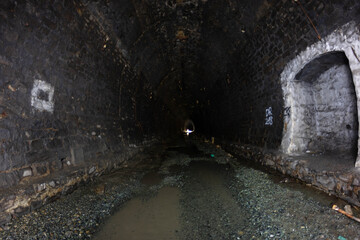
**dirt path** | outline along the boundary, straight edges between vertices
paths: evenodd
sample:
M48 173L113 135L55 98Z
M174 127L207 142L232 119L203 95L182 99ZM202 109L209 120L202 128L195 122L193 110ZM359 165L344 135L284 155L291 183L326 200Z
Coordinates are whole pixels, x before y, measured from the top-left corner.
M128 237L122 238L122 233L117 233L118 239L336 239L343 237L347 239L356 239L360 234L359 225L351 220L331 210L331 205L335 203L342 205L346 204L337 199L293 181L282 181L285 176L271 174L244 164L239 164L237 160L232 158L220 149L207 145L200 145L198 149L191 144L186 147L170 147L168 153L159 170L163 177L161 182L158 186L159 191L157 195L156 190L148 200L136 203L141 205L132 210L134 215L142 215L141 220L133 222L130 211L124 214L128 205L125 205L124 210L120 210L121 220L120 224L133 226L132 238ZM175 186L178 191L175 198L171 194L165 195L161 187L168 185ZM159 175L146 174L143 182L160 182ZM157 233L143 231L155 222ZM164 200L173 201L170 205L162 204ZM164 212L173 213L162 218ZM157 209L158 204L163 205L162 209ZM230 162L237 161L236 165ZM105 231L111 231L110 227ZM121 229L120 225L117 229Z
M171 144L164 152L152 151L145 153L147 159L135 166L104 176L89 185L84 186L52 203L12 221L0 234L0 239L120 239L133 239L150 240L173 239L187 240L196 239L295 239L334 240L338 239L359 240L360 232L359 224L331 209L332 204L336 204L343 208L346 203L286 177L249 164L233 157L216 146L206 143L193 141L193 142ZM359 212L354 212L359 217Z
M195 162L190 165L182 192L181 196L182 224L181 239L234 239L238 234L242 226L246 225L247 215L245 209L238 205L236 199L232 196L230 191L226 187L227 178L234 174L228 165L223 165L207 162Z

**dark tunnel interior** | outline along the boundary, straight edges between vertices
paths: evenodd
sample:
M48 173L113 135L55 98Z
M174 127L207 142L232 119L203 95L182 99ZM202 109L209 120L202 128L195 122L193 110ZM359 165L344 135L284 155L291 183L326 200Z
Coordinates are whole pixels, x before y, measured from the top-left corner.
M305 181L318 178L296 175L295 170L282 169L279 160L307 156L321 157L323 153L350 154L351 168L358 165L358 99L360 88L360 3L353 0L254 0L250 1L242 0L52 0L46 1L24 0L5 0L0 2L0 138L1 142L0 161L0 190L5 192L12 188L23 190L0 200L0 225L9 220L10 215L37 201L39 206L47 203L40 194L55 194L50 184L58 175L63 177L57 185L62 187L74 182L94 177L120 169L145 147L155 143L182 139L188 135L206 139L214 144L226 144L237 151L246 151L239 155L255 159L258 155L250 151L260 151L264 164ZM324 180L326 189L358 199L357 188L351 181L348 185L351 190L338 189ZM22 205L16 200L21 191L30 199ZM337 166L345 162L338 159Z

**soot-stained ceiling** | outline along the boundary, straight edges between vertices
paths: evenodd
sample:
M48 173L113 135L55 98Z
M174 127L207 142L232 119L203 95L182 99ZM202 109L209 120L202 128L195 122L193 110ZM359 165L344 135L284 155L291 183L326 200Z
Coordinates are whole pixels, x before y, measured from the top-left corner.
M223 85L229 70L229 65L233 64L231 57L238 53L239 49L244 45L248 36L247 32L252 32L258 20L264 16L272 5L272 1L215 1L199 0L145 1L123 1L107 1L89 2L83 3L94 15L117 39L117 44L124 56L130 60L131 64L146 77L153 87L154 97L166 104L174 116L181 119L190 117L195 109L211 104L213 92L219 90L219 85Z

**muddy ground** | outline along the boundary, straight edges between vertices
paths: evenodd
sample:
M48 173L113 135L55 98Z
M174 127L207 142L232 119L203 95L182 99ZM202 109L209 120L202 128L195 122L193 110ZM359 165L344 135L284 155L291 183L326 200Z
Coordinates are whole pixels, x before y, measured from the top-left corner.
M148 239L345 239L360 239L360 224L330 209L334 203L343 208L346 203L288 177L258 167L233 157L214 145L196 140L186 139L171 142L165 145L157 146L143 153L144 162L103 177L44 207L14 220L0 232L1 239Z

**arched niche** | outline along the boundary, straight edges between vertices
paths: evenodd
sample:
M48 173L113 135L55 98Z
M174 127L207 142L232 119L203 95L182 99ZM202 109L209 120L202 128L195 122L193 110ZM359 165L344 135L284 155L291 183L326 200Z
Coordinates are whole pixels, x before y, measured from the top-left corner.
M324 39L310 46L287 64L281 75L281 81L285 104L283 137L281 147L283 152L290 155L303 154L307 152L342 152L352 155L359 147L358 138L359 134L358 125L359 101L360 79L360 35L355 23L348 23L335 31ZM356 166L360 165L359 157L357 157Z

